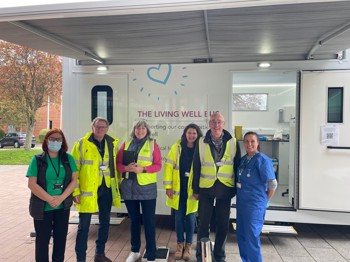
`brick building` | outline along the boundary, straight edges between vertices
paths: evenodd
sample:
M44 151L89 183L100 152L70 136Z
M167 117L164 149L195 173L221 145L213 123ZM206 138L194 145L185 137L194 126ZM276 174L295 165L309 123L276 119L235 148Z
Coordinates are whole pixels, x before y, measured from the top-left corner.
M37 139L39 136L40 130L50 128L61 128L61 104L52 103L51 102L49 106L47 105L43 107L39 108L36 114L36 124L34 130L34 134ZM27 124L23 123L22 126L11 127L11 128L5 123L0 123L0 128L2 128L5 132L12 131L25 132L26 130L26 125ZM49 122L48 120L49 117Z
M54 128L61 128L61 105L59 104L54 103L50 103L50 105L39 108L36 115L36 123L35 127L34 132L35 137L37 138L41 129ZM49 117L49 122L48 120Z

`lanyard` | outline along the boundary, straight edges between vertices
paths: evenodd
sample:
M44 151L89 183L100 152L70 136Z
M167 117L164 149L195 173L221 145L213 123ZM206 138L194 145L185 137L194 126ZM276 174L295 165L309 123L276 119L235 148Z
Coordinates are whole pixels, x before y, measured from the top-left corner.
M243 172L246 168L251 159L252 158L247 159L249 158L246 158L243 163L241 167L240 168L240 174L243 173Z
M58 172L57 170L53 163L53 162L49 154L48 155L48 156L52 166L53 166L54 169L57 177L57 182L58 182L60 170L60 156L58 156Z
M239 168L239 173L238 171L239 175L238 178L238 182L240 182L240 179L242 174L246 168L250 161L254 156L248 158L247 156L243 163ZM248 172L247 176L250 177L250 172L248 168Z

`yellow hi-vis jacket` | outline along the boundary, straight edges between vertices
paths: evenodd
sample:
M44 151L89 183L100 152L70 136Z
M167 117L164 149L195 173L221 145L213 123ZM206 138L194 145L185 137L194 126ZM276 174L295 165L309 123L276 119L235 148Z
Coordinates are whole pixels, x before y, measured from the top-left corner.
M138 164L144 167L152 165L153 161L154 142L153 140L149 140L147 139L144 144L140 150L138 154L137 160L137 164ZM139 185L145 185L155 183L157 182L157 173L140 173L136 175ZM127 150L130 145L132 141L132 139L125 144L125 148L123 149Z
M173 189L173 197L172 199L166 196L166 205L178 211L179 206L180 192L180 158L182 150L181 143L180 145L181 140L178 140L171 148L168 154L164 167L164 176L163 183L164 189ZM192 213L196 212L198 209L198 202L193 196L192 182L193 178L193 171L191 166L190 175L188 181L188 188L187 193L188 195L186 209L186 215Z
M217 179L222 183L228 187L235 187L234 180L234 164L233 159L235 155L236 151L236 140L237 139L233 138L226 142L226 146L225 151L220 161L216 163L215 162L211 153L211 149L209 143L204 143L204 139L200 137L199 144L199 152L201 164L201 170L199 186L201 188L208 188L212 187Z
M80 195L80 204L75 205L78 211L82 213L93 213L98 211L98 201L97 203L98 195L98 188L102 183L103 176L104 177L106 186L112 190L113 205L120 208L121 204L121 199L116 178L116 160L118 139L114 138L109 135L105 135L105 151L103 160L95 144L89 140L92 135L92 132L88 132L85 137L81 138L79 141L75 142L71 153L76 163L78 170L77 183L72 195L75 196ZM105 166L106 170L100 170L100 166ZM112 165L113 170L109 169Z

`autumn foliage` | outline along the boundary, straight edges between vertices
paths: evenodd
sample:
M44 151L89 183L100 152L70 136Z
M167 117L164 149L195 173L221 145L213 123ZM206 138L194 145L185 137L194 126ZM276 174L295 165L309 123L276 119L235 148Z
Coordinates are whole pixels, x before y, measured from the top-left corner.
M20 120L26 123L27 129L27 137L29 141L33 133L36 121L35 117L37 109L46 105L50 96L50 101L56 101L60 99L62 90L62 62L60 57L43 52L5 42L0 40L0 117L6 118L7 123L14 122ZM30 143L26 143L25 147L30 149Z

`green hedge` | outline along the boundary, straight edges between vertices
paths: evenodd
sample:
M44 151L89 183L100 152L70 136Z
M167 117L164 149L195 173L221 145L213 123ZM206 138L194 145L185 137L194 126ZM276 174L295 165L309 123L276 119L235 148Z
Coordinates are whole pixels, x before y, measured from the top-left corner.
M45 136L49 130L50 129L41 129L39 133L39 142L41 142L42 143L45 137Z
M4 137L6 133L0 128L0 138L3 138Z

